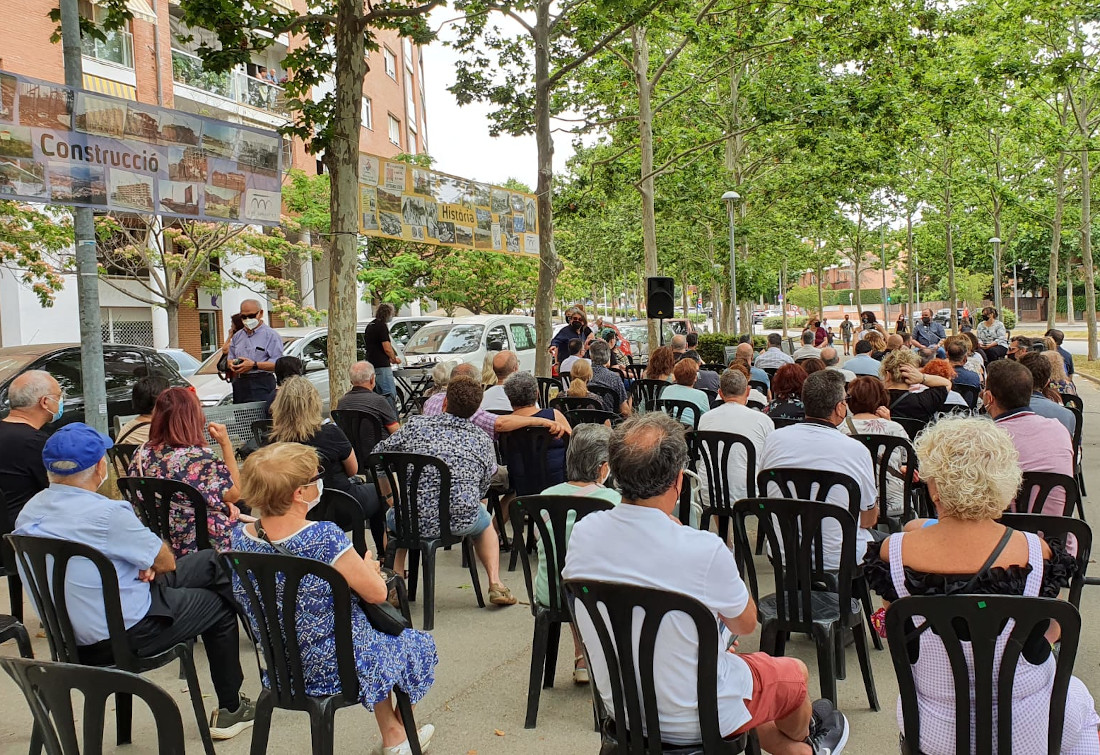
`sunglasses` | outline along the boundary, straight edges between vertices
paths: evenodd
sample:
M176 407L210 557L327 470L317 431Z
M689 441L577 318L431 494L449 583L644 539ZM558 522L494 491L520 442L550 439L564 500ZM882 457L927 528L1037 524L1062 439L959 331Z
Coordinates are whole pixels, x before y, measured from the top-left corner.
M303 485L303 486L315 483L323 478L325 471L323 467L318 467L316 475L309 479L309 481Z
M250 313L240 313L240 316L245 319L252 318L259 316L263 312L261 311Z

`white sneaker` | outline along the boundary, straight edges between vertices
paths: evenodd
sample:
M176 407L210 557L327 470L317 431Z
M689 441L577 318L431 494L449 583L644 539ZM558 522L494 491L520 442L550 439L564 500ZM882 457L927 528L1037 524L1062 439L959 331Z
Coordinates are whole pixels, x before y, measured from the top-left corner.
M372 751L372 755L411 755L412 749L407 739L406 741L391 747L376 746ZM427 753L430 746L430 741L434 735L435 729L433 725L426 724L419 728L417 733L422 753Z

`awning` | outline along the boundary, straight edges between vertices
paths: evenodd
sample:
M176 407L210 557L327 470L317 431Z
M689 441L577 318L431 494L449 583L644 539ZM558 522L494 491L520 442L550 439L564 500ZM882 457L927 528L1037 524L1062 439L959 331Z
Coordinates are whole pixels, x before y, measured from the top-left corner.
M85 73L83 75L83 85L84 89L132 101L136 99L136 88L130 85Z
M126 6L135 19L139 19L155 25L159 20L146 0L126 0ZM97 0L91 0L92 4L97 4Z

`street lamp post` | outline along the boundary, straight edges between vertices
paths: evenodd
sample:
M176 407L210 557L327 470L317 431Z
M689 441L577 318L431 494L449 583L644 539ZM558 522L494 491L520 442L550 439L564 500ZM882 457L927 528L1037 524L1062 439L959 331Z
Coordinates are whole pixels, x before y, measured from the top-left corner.
M731 190L724 193L721 198L726 203L729 223L730 243L730 262L731 296L733 327L735 336L739 331L738 324L739 311L738 307L736 265L735 229L734 216L734 205L742 197L735 191Z
M1000 267L1000 250L1001 238L994 236L988 240L993 245L994 297L994 307L998 312L999 316L1003 313L1002 302Z

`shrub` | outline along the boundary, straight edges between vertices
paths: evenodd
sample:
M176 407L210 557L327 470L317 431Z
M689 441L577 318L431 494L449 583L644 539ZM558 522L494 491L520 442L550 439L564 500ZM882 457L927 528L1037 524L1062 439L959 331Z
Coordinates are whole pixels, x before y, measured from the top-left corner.
M1017 322L1016 313L1010 310L1006 310L1002 313L1000 318L1004 324L1006 329L1010 330L1016 328Z
M725 333L700 334L697 350L704 362L710 364L725 363L724 350L725 346L736 346L739 342L739 336ZM752 335L754 350L758 351L766 347L766 336L760 335Z
M782 329L782 316L771 316L764 318L762 325L764 329L771 330ZM787 321L789 330L796 328L800 329L805 327L808 321L808 316L790 316Z

